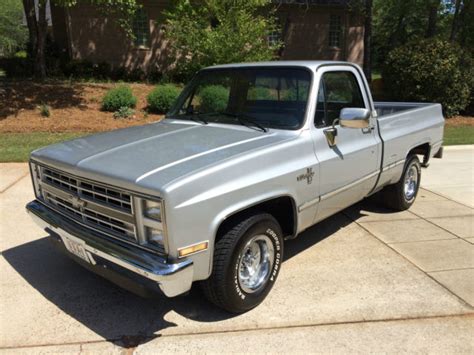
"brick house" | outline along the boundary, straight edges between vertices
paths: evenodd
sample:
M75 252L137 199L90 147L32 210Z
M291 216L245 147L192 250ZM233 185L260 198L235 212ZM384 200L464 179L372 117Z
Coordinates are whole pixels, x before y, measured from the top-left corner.
M54 40L62 48L67 51L72 59L83 59L98 63L107 62L114 67L123 67L129 70L138 69L148 72L153 70L164 72L173 61L163 31L164 20L163 10L169 8L170 0L142 0L143 7L137 14L133 24L133 30L136 38L133 42L120 30L111 18L105 18L94 6L83 3L68 9L53 6L51 10ZM273 33L268 40L280 39L285 43L278 56L283 60L306 60L313 59L346 60L360 64L363 62L363 39L364 33L363 18L349 9L348 0L284 0L277 3L277 15L281 24L281 33Z

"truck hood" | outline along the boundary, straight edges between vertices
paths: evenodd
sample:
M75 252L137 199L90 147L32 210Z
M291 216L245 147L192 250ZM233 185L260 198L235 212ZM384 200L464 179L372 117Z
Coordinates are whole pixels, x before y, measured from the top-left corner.
M181 120L166 120L160 122L142 126L133 127L85 137L53 145L32 152L32 159L82 177L103 182L146 193L162 190L165 186L180 178L220 163L230 158L296 137L296 132L275 131L266 133L253 130L247 127L230 125L203 125Z

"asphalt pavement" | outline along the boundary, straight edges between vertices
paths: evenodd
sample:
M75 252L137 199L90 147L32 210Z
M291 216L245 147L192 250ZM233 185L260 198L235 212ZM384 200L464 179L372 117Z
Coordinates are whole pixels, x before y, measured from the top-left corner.
M140 354L177 352L206 353L258 352L275 353L303 352L330 353L411 353L474 354L474 146L447 147L443 160L434 160L422 176L422 188L411 210L397 213L381 208L371 201L364 201L307 230L296 239L286 243L286 257L277 283L263 304L246 314L234 316L215 308L206 301L198 288L193 288L189 295L169 299L159 296L152 299L143 299L127 292L91 273L53 249L46 238L46 233L36 226L26 214L24 207L33 197L27 164L0 164L0 296L0 352L5 353L136 353Z

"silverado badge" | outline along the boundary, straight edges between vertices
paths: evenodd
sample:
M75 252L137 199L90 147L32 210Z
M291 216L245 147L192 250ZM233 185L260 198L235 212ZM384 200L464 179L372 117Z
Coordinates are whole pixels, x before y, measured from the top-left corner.
M306 179L307 183L307 184L311 184L313 179L313 177L315 174L312 167L306 169L306 173L302 174L297 177L297 181L299 182Z
M74 208L82 211L83 209L86 205L86 201L81 200L79 197L74 196L70 196L69 201L70 199L70 202Z

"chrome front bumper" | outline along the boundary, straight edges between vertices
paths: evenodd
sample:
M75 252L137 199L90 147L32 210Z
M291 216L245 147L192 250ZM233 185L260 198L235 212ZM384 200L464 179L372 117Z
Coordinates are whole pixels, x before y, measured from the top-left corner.
M193 262L188 259L182 259L175 263L169 262L164 258L127 243L97 235L74 222L66 219L46 206L35 200L29 203L26 207L27 211L36 223L49 234L55 234L61 237L67 237L81 240L91 263L90 267L94 272L95 259L105 260L136 275L156 283L164 294L169 297L177 296L190 290L193 279Z

